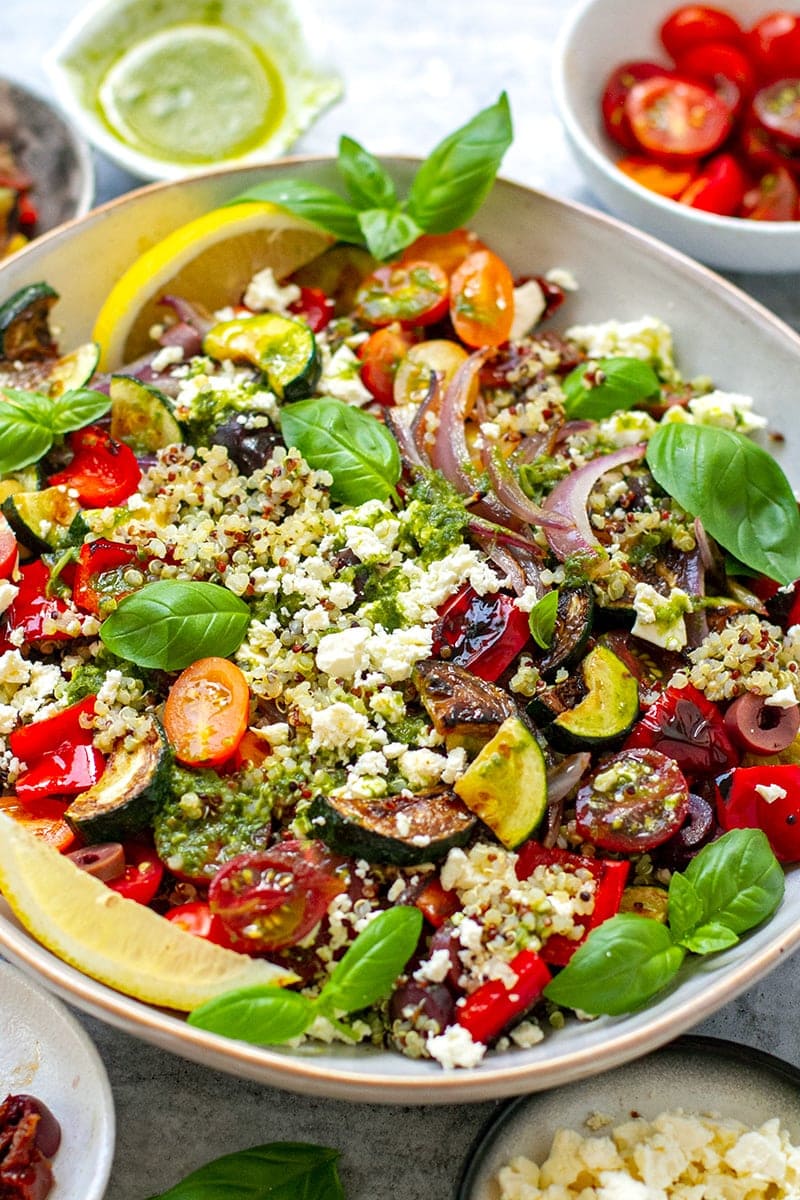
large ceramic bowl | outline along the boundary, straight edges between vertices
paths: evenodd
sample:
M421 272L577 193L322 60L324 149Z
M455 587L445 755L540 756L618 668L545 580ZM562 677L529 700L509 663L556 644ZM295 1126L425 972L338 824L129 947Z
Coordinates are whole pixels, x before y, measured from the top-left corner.
M533 1048L489 1055L477 1069L446 1072L430 1061L412 1061L394 1053L344 1047L296 1051L250 1046L189 1028L180 1017L141 1004L87 978L37 945L0 904L0 951L33 971L56 992L90 1013L154 1043L214 1067L285 1088L333 1097L399 1103L455 1102L531 1092L582 1078L637 1057L687 1029L752 985L800 943L800 874L789 872L786 900L770 922L727 952L686 966L676 986L644 1011L622 1018L570 1023ZM776 445L786 468L800 481L800 424L796 412L796 383L800 373L800 339L775 317L727 283L673 251L607 217L506 182L500 182L474 224L480 236L509 261L514 273L538 273L556 266L570 270L580 284L559 314L559 325L651 314L665 319L674 329L681 367L688 376L710 372L722 389L755 395L773 430L786 439ZM265 175L279 171L333 186L337 178L331 161L289 161L282 164L210 174L176 184L154 185L116 201L39 241L0 269L0 300L25 283L46 279L62 294L54 313L65 347L89 337L95 313L113 282L138 254L180 224L221 203ZM415 163L390 160L387 165L401 183L410 179Z

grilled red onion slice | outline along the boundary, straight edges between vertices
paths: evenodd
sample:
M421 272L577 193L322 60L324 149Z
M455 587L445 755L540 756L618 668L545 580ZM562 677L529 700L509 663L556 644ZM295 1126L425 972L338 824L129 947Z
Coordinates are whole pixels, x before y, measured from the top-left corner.
M528 585L525 573L517 560L509 550L487 537L477 537L476 540L488 559L499 571L504 578L505 583L519 596L525 591Z
M488 472L496 497L516 516L530 524L548 528L573 529L573 521L557 512L552 513L537 505L526 496L507 463L495 448L487 444L482 451L482 460Z
M641 460L645 452L645 445L640 444L622 448L609 454L598 457L561 480L546 499L543 506L548 512L560 514L570 520L569 529L547 528L546 535L553 553L562 561L576 553L594 553L600 545L592 529L587 510L588 497L598 480L606 473L624 465Z
M471 495L475 490L474 480L464 467L470 461L465 432L465 421L469 416L475 401L475 394L480 370L492 351L484 349L471 354L456 372L442 397L439 424L434 438L430 456L433 464L462 494Z
M432 413L438 417L441 408L443 397L440 377L433 369L430 373L429 388L426 397L420 404L411 423L410 430L411 438L418 453L426 465L430 466L431 462L429 446L430 442L427 420L428 415Z
M397 442L404 468L409 469L431 467L427 458L422 456L412 436L410 428L391 408L387 408L384 413L384 420L387 427Z

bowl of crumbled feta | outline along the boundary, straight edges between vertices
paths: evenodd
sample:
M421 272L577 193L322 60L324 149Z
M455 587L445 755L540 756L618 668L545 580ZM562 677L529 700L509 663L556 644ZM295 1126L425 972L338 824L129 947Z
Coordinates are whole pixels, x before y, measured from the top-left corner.
M464 228L410 235L409 244L355 245L361 226L340 216L332 233L289 210L298 191L341 187L334 160L299 160L208 174L126 195L0 266L0 501L0 772L0 948L83 1008L190 1058L281 1087L337 1097L425 1103L507 1096L571 1082L651 1051L748 988L800 942L799 844L793 835L800 687L794 581L800 570L793 484L800 438L792 412L800 338L739 291L663 245L608 218L501 180ZM380 167L424 223L415 161L395 159Z

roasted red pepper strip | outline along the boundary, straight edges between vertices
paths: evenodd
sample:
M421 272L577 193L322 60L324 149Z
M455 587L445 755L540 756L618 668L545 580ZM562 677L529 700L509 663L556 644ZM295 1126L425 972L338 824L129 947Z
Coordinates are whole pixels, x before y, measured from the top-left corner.
M75 832L63 818L65 803L56 799L38 800L23 806L15 796L0 796L0 811L12 819L21 824L38 838L60 852L65 853L73 848L76 838Z
M478 987L457 1010L457 1023L468 1031L474 1041L488 1044L494 1041L509 1024L522 1018L539 997L551 978L549 969L538 953L528 950L521 950L508 965L517 977L516 982L510 987L500 980L490 980Z
M288 305L288 311L301 317L309 327L313 333L319 332L328 325L334 314L335 302L319 288L301 287L299 298Z
M597 882L594 907L591 914L574 917L575 923L583 927L584 933L580 939L572 940L561 934L554 934L545 941L539 952L541 958L553 965L564 966L586 939L590 931L618 912L630 867L629 861L593 858L576 854L559 848L547 848L534 841L529 841L520 849L516 869L518 879L527 879L537 866L559 866L573 873L580 869L588 871Z
M0 513L0 580L10 579L18 562L18 546L16 538L5 516Z
M88 426L69 435L68 441L74 456L66 469L48 478L52 486L62 485L74 490L81 504L89 508L119 505L136 490L141 479L141 471L135 455L128 445L116 441L101 426Z
M63 631L53 633L48 631L48 624L68 608L59 597L47 597L46 590L50 580L50 569L39 559L22 567L18 584L18 594L4 614L3 628L0 632L0 652L13 647L6 635L13 630L21 634L25 643L32 644L45 641L68 640L70 635Z
M81 717L94 714L96 695L90 695L47 718L17 728L9 735L9 744L13 754L25 763L31 763L45 754L60 748L66 743L70 745L89 745L92 741L92 730L83 726Z
M489 682L495 682L513 661L530 639L529 617L517 607L513 597L502 592L481 597L469 586L465 586L439 610L440 615L433 631L433 655L468 669L477 676Z
M738 757L725 728L723 717L718 707L691 684L681 688L669 687L658 697L636 724L625 742L624 749L640 747L655 749L675 760L687 779L717 775L736 765Z
M107 886L124 897L147 905L156 894L161 883L164 869L153 847L142 843L132 842L124 845L126 868L122 875L107 882Z
M784 862L800 862L800 764L766 764L749 767L739 767L717 780L717 816L724 830L739 828L761 828L766 835L777 858Z
M104 597L109 596L119 599L131 590L124 585L121 578L122 572L139 558L136 546L111 541L104 538L99 538L82 546L80 550L73 588L73 600L78 607L97 616L101 615L101 604Z
M101 778L105 765L104 756L91 745L83 744L72 746L65 744L58 749L45 753L27 770L18 777L15 787L18 799L24 804L52 796L74 796L93 786Z

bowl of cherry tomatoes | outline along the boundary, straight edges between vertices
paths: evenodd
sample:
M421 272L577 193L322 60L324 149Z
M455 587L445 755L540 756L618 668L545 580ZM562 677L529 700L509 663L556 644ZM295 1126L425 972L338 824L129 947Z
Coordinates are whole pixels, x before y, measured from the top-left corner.
M676 4L674 0L586 0L573 11L560 36L554 76L556 100L570 146L592 190L603 205L628 222L714 267L751 272L785 272L800 270L800 1L794 9L770 9L768 0L728 0L718 5Z

